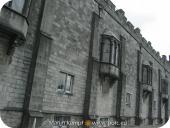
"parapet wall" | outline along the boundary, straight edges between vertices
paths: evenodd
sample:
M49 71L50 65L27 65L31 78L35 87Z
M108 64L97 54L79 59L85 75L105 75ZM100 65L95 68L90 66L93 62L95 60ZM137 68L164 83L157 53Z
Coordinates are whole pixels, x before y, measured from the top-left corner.
M127 19L125 15L125 12L121 9L117 9L116 11L116 6L109 0L95 0L98 4L100 8L105 10L109 15L123 27L141 46L142 47L159 63L170 73L170 59L169 62L164 54L161 58L159 51L158 53L152 46L152 44L151 42L146 40L142 35L140 30L137 26L136 29L133 24L129 21Z

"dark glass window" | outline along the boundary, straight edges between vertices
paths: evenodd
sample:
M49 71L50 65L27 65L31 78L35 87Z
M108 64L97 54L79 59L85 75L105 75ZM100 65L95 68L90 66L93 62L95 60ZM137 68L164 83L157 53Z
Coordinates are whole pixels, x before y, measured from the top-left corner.
M102 61L104 62L108 62L109 64L110 60L110 47L111 43L109 39L105 39L104 42L105 42L103 46L103 54Z
M115 37L106 35L102 35L102 39L101 52L101 62L113 64L113 65L118 66L119 64L119 60L120 46L119 42Z
M74 76L66 73L60 72L60 78L58 86L58 90L61 91L62 91L66 93L72 93L72 89L73 85Z
M162 93L164 94L168 94L168 83L166 79L162 79L161 81L161 85Z
M156 101L154 101L153 104L153 109L156 110Z
M142 83L145 84L151 85L152 83L152 68L151 67L147 65L143 65L142 70Z
M54 115L55 126L57 126L57 128L69 128L69 123L68 123L71 119L71 117L69 116L60 116L56 115L55 117Z
M129 107L131 107L131 95L133 94L127 93L126 94L126 105Z

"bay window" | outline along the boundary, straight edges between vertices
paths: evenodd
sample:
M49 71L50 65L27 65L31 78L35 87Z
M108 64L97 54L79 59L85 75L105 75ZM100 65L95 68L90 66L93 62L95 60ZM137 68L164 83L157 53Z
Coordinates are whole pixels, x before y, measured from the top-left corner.
M142 83L144 84L151 85L152 83L152 68L148 65L143 65L142 68Z
M119 66L119 58L120 44L119 42L115 37L107 35L102 35L102 39L101 50L101 62L102 62L115 65L115 66Z

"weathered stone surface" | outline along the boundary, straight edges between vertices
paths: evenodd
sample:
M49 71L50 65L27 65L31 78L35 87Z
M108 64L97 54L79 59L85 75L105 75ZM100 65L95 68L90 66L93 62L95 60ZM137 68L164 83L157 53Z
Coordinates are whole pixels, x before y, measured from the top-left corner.
M28 80L28 75L32 58L32 51L35 45L35 36L37 31L38 19L40 11L40 4L43 0L37 0L32 2L28 18L29 24L26 41L24 45L15 49L14 53L8 57L6 54L10 37L0 33L0 47L0 96L3 97L0 101L0 109L5 122L14 127L19 127L21 122L25 93L26 85L32 86L32 90L30 95L29 110L30 113L34 112L39 114L31 115L30 119L37 118L37 126L50 127L47 123L42 124L43 121L54 120L56 115L64 116L66 115L71 117L71 119L78 120L82 119L83 115L84 104L87 104L84 100L86 95L85 91L87 84L87 71L89 59L89 55L92 55L92 63L93 67L91 73L91 93L90 98L89 117L93 119L100 120L100 118L108 118L112 121L118 120L121 118L127 121L129 126L134 126L137 114L136 112L137 96L140 100L139 105L139 119L141 119L141 125L148 125L150 121L149 118L152 117L154 124L158 124L159 118L162 118L164 123L167 111L167 105L164 100L160 100L160 93L161 79L167 79L170 84L170 63L165 59L165 55L161 60L159 53L154 50L151 45L141 34L139 28L135 28L127 19L123 10L119 10L115 11L115 6L110 1L100 0L47 0L45 6L42 20L42 24L40 24L40 33L41 37L39 39L40 44L38 49L38 55L36 59L36 65L34 71L34 78L32 83L26 84ZM114 79L111 75L100 75L101 62L101 47L102 39L101 35L107 30L112 33L112 35L123 48L119 51L121 64L117 73L119 77ZM61 77L59 72L64 72L73 76L74 78L73 86L71 94L63 93L59 92L58 87ZM142 65L144 64L152 68L152 88L148 91L143 89L142 78ZM99 14L99 3L102 8L102 13L97 24L92 24L92 13ZM130 107L127 103L127 94L130 94ZM137 90L139 85L141 86L140 91L142 94L138 95ZM138 55L139 51L141 56L139 65ZM32 123L30 120L29 124L32 128ZM91 43L93 43L92 49L90 49ZM10 113L11 118L7 117ZM122 43L121 36L124 39ZM159 111L161 111L161 115L159 115ZM158 73L160 69L161 74Z
M0 100L0 113L2 117L3 121L11 127L17 128L20 127L21 122L22 118L22 110L25 96L25 92L27 80L27 78L30 66L32 53L32 50L35 39L35 34L37 27L37 22L39 10L39 4L40 0L37 0L31 3L30 12L28 17L29 25L28 31L26 37L26 41L23 46L21 46L15 49L15 50L11 55L7 55L7 49L9 48L5 48L9 45L9 41L11 37L11 36L6 33L2 33L7 35L3 36L0 36L0 49L2 48L4 50L0 50L0 57L2 55L4 59L3 59L2 63L0 59L0 67L4 67L0 69L0 91L1 95L0 99L4 99L5 100ZM17 26L12 26L15 27Z

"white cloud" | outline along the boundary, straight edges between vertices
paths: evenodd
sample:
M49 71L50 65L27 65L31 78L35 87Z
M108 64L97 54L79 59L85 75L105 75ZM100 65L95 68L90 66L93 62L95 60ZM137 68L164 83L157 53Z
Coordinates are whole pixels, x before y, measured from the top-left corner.
M124 10L128 20L132 22L133 23L135 27L139 27L141 30L142 35L149 41L151 41L154 48L158 51L163 55L164 54L168 56L170 55L170 42L169 38L170 22L170 16L169 14L170 10L169 6L170 4L169 0L113 0L111 1L115 4L118 9L121 8Z
M169 55L170 53L170 42L169 38L170 22L170 16L169 14L170 10L169 6L170 4L169 0L112 0L114 4L115 4L117 8L122 8L125 12L128 19L130 21L135 25L133 26L139 27L141 30L141 32L146 39L152 42L154 48L162 54ZM2 5L8 1L10 0L0 0L0 7L1 9Z

